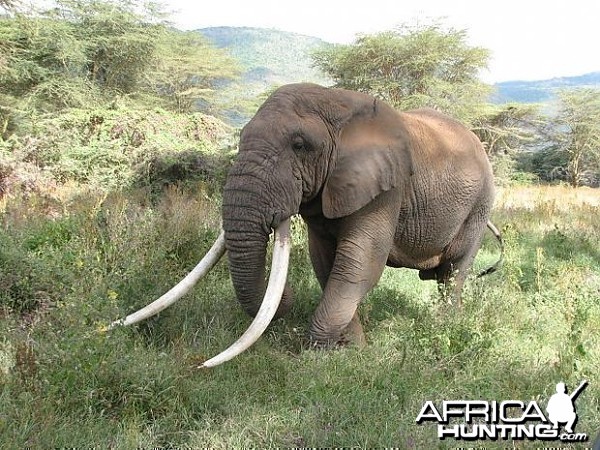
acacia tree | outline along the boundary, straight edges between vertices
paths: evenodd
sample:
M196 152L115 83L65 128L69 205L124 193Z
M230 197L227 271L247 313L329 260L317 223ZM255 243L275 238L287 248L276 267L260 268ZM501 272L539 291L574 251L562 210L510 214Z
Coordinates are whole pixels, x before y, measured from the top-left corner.
M550 144L547 150L548 156L556 161L562 161L569 183L576 188L586 182L596 183L600 181L600 89L581 88L579 89L563 90L558 93L559 101L559 110L555 118L550 124L548 135Z
M172 30L165 30L158 44L156 63L147 73L147 84L150 90L159 96L167 99L169 107L178 112L188 112L199 103L206 104L210 103L219 84L237 78L241 71L236 61L225 52L210 45L206 38L196 32L176 32Z
M41 110L78 106L85 106L118 93L134 93L138 89L141 76L153 60L155 41L161 26L151 23L148 9L136 9L139 2L120 2L108 0L56 0L53 8L40 11L28 10L12 16L0 17L0 94L26 100Z
M427 106L445 111L466 121L474 117L473 108L481 103L490 92L490 87L478 80L479 72L487 66L489 51L483 48L469 46L466 41L466 30L445 29L438 25L412 27L404 26L394 31L361 36L353 44L336 46L316 52L313 56L314 63L334 80L336 86L369 93L385 100L395 107L404 109Z
M140 0L57 0L58 9L46 13L71 25L76 39L83 47L86 58L82 73L87 80L106 90L129 94L139 89L145 72L155 60L156 50L156 42L164 27L158 7L153 3L144 2Z
M7 130L14 105L20 103L45 111L73 107L95 106L124 96L138 100L143 97L147 104L156 104L167 98L167 106L178 111L189 111L196 100L208 101L219 80L233 77L236 72L234 61L222 51L209 46L206 40L197 33L182 33L167 26L159 4L140 0L55 0L50 9L23 11L11 16L0 16L0 131Z

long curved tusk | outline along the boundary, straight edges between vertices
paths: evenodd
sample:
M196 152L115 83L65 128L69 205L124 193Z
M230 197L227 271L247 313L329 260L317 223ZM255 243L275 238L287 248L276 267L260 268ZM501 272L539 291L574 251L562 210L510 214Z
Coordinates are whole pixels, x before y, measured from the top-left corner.
M271 269L269 280L263 301L259 310L250 326L242 336L233 344L227 349L216 356L204 362L199 368L207 368L214 367L235 357L240 354L254 344L261 336L272 320L278 308L284 289L288 271L290 250L291 245L290 240L290 220L288 218L279 225L275 231L275 238Z
M113 322L104 329L105 332L118 326L125 326L137 323L150 317L160 312L174 303L187 293L203 277L208 273L225 253L225 239L223 230L211 248L198 264L194 268L191 272L176 285L166 293L156 300L138 311L129 315L124 319L120 319Z

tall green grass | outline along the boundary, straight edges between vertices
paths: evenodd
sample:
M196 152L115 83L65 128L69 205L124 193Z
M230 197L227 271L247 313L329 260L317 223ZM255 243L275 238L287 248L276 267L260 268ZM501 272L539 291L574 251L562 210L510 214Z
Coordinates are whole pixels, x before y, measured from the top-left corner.
M196 263L218 234L219 200L202 190L170 189L158 198L147 190L125 193L74 192L49 203L34 196L6 200L0 227L0 448L98 447L105 448L174 447L246 448L315 446L394 447L413 449L464 447L464 442L437 440L435 427L414 423L424 401L469 399L547 401L559 380L573 388L584 378L591 383L577 401L579 417L577 431L595 435L600 423L600 230L597 207L579 203L562 209L556 201L538 201L525 205L500 203L493 217L506 239L506 262L499 273L466 283L462 310L441 301L434 282L421 282L415 270L386 269L380 282L359 309L369 341L368 347L320 351L307 348L306 329L320 292L309 262L304 225L295 220L291 276L297 302L288 316L272 324L256 345L238 358L212 370L197 370L198 364L231 344L245 329L250 321L237 305L224 259L188 296L156 317L134 327L98 333L101 326L138 308L164 293ZM480 269L496 259L499 250L492 238L487 237L475 263ZM561 443L481 441L486 448L537 448ZM519 194L516 190L503 193L503 197Z

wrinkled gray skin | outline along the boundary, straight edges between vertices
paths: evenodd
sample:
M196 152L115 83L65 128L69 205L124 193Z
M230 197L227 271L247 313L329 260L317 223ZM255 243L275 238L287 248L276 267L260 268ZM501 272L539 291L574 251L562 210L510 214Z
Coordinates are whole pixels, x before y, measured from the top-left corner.
M253 316L258 310L264 291L266 245L271 231L284 219L300 212L308 227L310 258L324 293L311 321L310 336L317 344L329 346L347 338L361 343L363 336L356 310L359 303L378 281L385 266L419 269L420 279L434 279L451 290L458 301L463 283L481 242L494 198L493 175L481 143L467 128L447 116L430 109L398 112L383 102L365 94L309 84L296 84L282 87L272 94L242 131L239 154L228 175L223 198L223 220L231 274L238 300L247 313ZM287 287L276 317L285 314L291 305L291 290Z

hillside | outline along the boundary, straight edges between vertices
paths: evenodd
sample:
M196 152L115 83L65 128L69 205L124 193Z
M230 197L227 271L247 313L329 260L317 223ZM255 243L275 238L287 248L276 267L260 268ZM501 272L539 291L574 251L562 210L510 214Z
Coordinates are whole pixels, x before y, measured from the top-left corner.
M565 88L586 87L600 88L600 72L594 72L592 73L570 77L560 77L547 80L525 81L508 81L495 84L497 91L491 100L495 103L517 102L522 103L546 102L554 99L556 90Z
M295 82L308 81L327 83L327 78L317 69L312 67L310 55L314 50L324 46L331 45L318 38L272 29L267 29L243 27L214 27L197 30L220 48L227 48L231 55L238 59L245 69L244 80L249 83L280 84Z
M225 119L235 125L242 125L251 117L260 102L256 99L275 86L297 82L313 82L321 84L331 84L330 80L317 69L312 67L311 53L324 46L331 45L317 38L273 29L267 29L243 27L211 27L197 30L219 48L226 48L240 63L244 71L240 81L227 85L222 93L220 106Z

